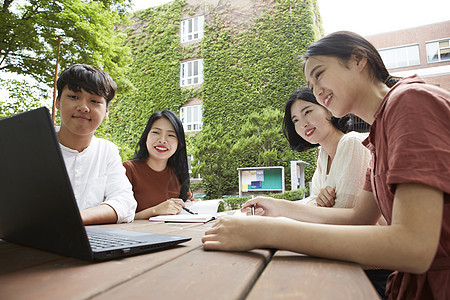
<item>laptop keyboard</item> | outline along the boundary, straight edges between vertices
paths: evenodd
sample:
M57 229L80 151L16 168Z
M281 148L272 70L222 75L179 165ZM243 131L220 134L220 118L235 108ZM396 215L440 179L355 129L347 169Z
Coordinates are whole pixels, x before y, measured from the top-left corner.
M143 243L142 241L130 239L131 238L125 238L117 237L117 236L113 234L101 233L94 233L90 232L89 234L88 232L88 238L92 249L103 249L107 248L116 247L130 246L139 244Z

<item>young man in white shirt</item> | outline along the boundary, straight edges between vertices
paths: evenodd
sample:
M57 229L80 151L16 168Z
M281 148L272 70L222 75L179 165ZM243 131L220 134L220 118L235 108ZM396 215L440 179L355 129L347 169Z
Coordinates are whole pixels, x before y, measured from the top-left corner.
M125 174L117 146L106 140L94 137L94 133L108 115L110 101L114 98L117 86L110 76L98 68L82 64L76 64L64 70L61 74L57 82L58 95L56 101L56 107L60 110L61 126L57 132L58 137L67 170L80 211L82 219L85 225L96 224L129 222L133 220L137 204L133 196L132 187Z

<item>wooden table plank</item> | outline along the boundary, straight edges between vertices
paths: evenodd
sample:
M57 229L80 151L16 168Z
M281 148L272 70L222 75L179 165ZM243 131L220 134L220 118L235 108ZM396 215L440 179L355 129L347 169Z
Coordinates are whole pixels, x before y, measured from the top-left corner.
M104 262L94 263L61 256L56 260L18 269L13 272L4 273L0 275L0 299L85 299L110 289L165 263L183 255L201 246L201 238L206 230L210 225L178 225L162 226L156 223L152 224L148 222L142 225L138 222L128 227L142 227L140 231L146 230L157 233L168 233L183 236L191 236L192 240L172 248L147 254ZM8 258L17 262L20 258L20 250L16 253L9 253ZM39 250L30 249L31 252ZM127 227L125 224L120 227Z
M272 256L272 252L268 250L256 250L249 252L234 252L206 251L201 248L197 249L143 274L92 299L142 299L146 298L157 299L223 299L244 299L250 289Z
M311 257L287 251L277 251L249 294L248 299L331 299L335 300L342 299L348 300L351 299L379 299L378 295L367 277L361 267L356 264L332 260Z
M2 240L0 240L0 274L12 272L26 267L30 267L54 261L59 261L64 257L53 253L31 248L10 243ZM167 234L187 228L199 226L199 224L189 224L175 223L171 224L159 223L155 223L144 220L140 220L132 223L122 224L115 224L101 225L106 227L125 228L129 230Z
M21 269L39 265L45 263L47 263L61 259L61 255L53 254L48 252L26 247L17 245L0 240L0 275L3 274L12 272Z

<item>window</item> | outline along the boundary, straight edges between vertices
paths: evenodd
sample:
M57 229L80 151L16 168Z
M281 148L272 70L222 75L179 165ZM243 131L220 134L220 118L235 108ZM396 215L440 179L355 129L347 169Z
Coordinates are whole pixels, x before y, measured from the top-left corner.
M203 59L198 59L200 60L196 60L185 62L181 64L180 73L180 86L183 87L197 84L201 84L203 81Z
M397 68L411 66L420 64L419 51L419 45L408 45L410 46L405 46L387 49L379 50L380 55L387 69Z
M189 106L183 107L182 106L180 116L181 114L181 122L182 120L184 130L187 132L197 131L201 130L202 126L202 106L200 105L195 105L193 106Z
M446 40L437 41L426 43L427 59L428 63L435 62L446 61L450 60L450 39L446 39Z
M185 20L181 22L181 43L186 42L198 40L203 38L204 17L203 16L199 16L197 17Z

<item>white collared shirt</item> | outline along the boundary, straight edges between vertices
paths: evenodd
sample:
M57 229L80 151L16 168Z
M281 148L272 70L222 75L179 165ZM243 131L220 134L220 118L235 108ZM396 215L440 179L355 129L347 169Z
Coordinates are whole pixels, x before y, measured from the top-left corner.
M89 146L81 152L68 148L61 144L60 145L68 174L77 203L80 210L97 206L103 203L112 207L115 211L118 217L117 223L132 222L134 218L137 203L133 195L132 187L125 173L117 146L113 143L104 139L93 137Z

